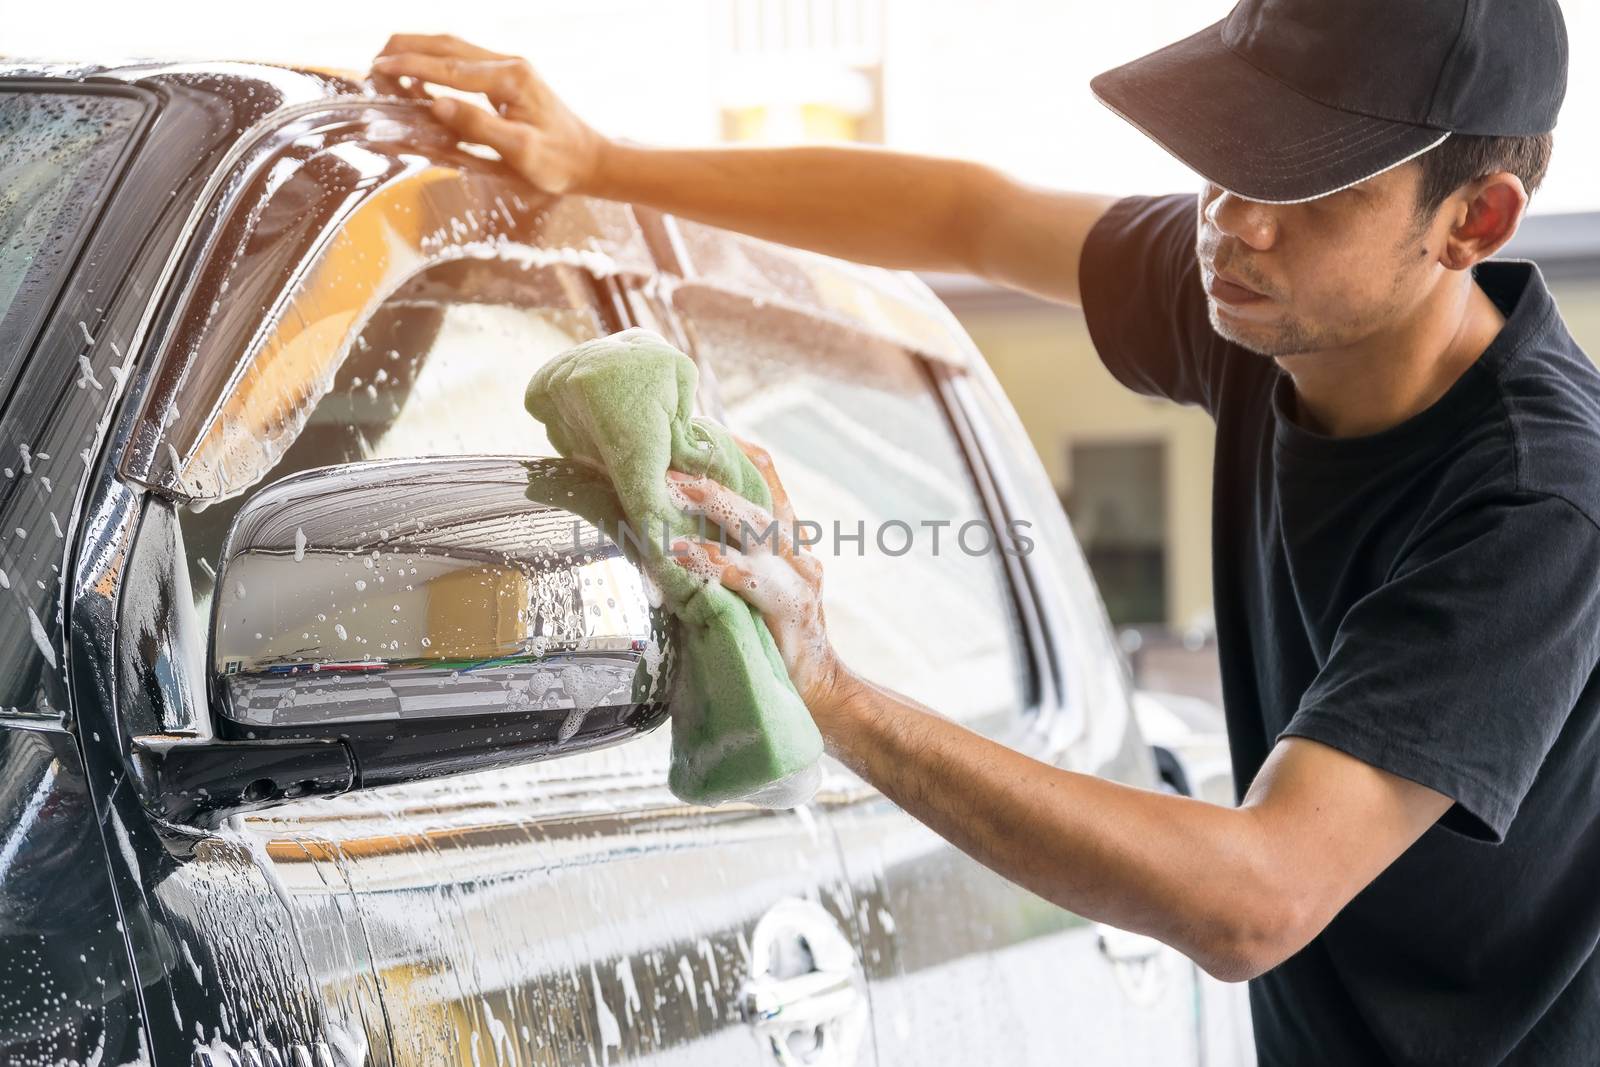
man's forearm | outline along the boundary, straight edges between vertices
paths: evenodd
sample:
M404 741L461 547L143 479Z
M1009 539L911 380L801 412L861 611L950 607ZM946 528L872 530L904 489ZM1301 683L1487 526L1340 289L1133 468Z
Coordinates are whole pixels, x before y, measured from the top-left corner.
M1373 765L1334 745L1296 735L1277 738L1237 809L1218 806L1063 770L1009 749L857 676L842 663L826 635L820 561L782 535L758 565L745 552L701 538L675 543L672 550L759 610L829 751L917 819L993 870L1082 916L1155 937L1183 951L1216 977L1240 981L1278 965L1304 946L1450 809L1451 796ZM671 471L667 479L701 515L715 515L723 529L769 529L780 520L793 529L794 512L766 451L741 439L740 446L768 484L773 512L719 482Z
M1245 977L1275 952L1294 922L1292 894L1275 885L1266 845L1249 812L1127 786L1047 765L967 730L920 705L853 676L840 684L838 698L813 711L831 752L897 804L971 856L1019 884L1084 917L1153 936L1181 950L1212 973L1227 978Z
M979 164L859 146L676 148L606 142L592 174L578 189L585 194L647 205L686 218L839 257L896 269L971 271L972 238L979 228L971 215L981 196L976 187L998 177Z

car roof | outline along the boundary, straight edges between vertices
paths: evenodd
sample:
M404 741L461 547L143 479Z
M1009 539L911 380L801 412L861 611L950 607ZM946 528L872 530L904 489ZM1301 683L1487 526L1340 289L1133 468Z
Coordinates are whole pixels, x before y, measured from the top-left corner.
M131 82L192 78L197 75L207 75L219 81L270 81L286 85L298 84L303 96L376 95L361 72L347 69L294 64L279 64L256 61L214 60L182 61L130 57L98 62L38 59L0 55L0 78L17 78L77 81L104 79Z
M234 116L232 134L236 137L273 112L323 101L362 99L394 99L376 90L361 72L340 69L227 60L186 61L128 58L111 59L100 63L30 59L0 56L0 86L9 81L38 81L97 85L117 84L138 86L162 95L211 96L229 101L233 106L216 113Z

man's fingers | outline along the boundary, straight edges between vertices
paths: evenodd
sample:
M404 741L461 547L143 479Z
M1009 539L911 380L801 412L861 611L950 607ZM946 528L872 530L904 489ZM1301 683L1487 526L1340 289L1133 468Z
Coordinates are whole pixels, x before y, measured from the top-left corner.
M669 483L682 491L697 512L718 525L728 534L739 538L746 553L773 552L783 556L792 555L794 550L785 525L770 512L711 478L691 479L672 479L669 473Z
M702 542L702 550L713 565L718 568L717 576L724 586L734 587L748 581L750 576L748 563L743 554L736 548L711 542Z
M461 140L482 144L492 148L508 163L514 164L518 156L527 148L530 130L525 124L508 120L466 101L441 98L433 102L432 109L434 116L458 134Z
M814 555L804 550L799 550L789 557L790 563L807 583L813 587L819 586L822 579L823 569L821 561Z
M763 478L768 488L773 501L773 513L786 525L792 528L795 520L794 512L786 491L783 487L769 453L763 448L735 434L729 433L732 438L746 454Z
M695 511L714 522L729 534L738 538L747 555L773 554L787 561L806 582L814 587L820 584L823 567L818 559L795 542L796 525L781 486L776 486L775 501L783 501L788 518L781 519L725 486L709 478L674 482L685 492Z
M408 77L463 91L484 93L494 103L516 102L530 83L531 71L520 59L480 59L407 53L380 57L373 62L373 72L390 77Z
M368 79L376 91L382 95L407 97L424 102L430 102L435 99L419 81L403 81L397 77L390 76L375 70L368 73Z
M763 614L763 618L773 619L784 610L786 603L808 595L804 583L796 585L793 575L783 579L766 570L758 573L747 555L736 548L703 540L677 541L675 547L682 546L685 558L680 560L687 570L707 581L716 581L745 600Z
M744 555L730 546L723 546L711 541L696 538L674 541L670 555L688 571L703 580L717 582L736 591L748 588L751 578L748 563Z
M390 37L378 55L382 56L412 53L436 56L450 56L480 59L507 59L513 57L471 44L453 35L395 34Z
M496 52L471 44L452 35L396 34L391 36L375 58L372 68L372 80L381 91L426 100L433 99L419 79L405 85L399 81L399 72L392 73L385 69L387 59L398 56L412 55L479 60L511 60L517 57Z

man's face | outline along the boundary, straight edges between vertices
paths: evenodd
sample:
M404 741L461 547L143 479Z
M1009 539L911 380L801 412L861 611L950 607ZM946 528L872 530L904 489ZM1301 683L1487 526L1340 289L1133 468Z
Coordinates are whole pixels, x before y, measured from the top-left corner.
M1279 205L1243 200L1208 182L1199 194L1197 256L1213 327L1223 337L1264 356L1281 356L1335 349L1355 344L1406 317L1426 293L1435 276L1437 242L1431 236L1434 219L1419 219L1415 211L1421 176L1420 165L1406 164L1339 192L1301 204Z

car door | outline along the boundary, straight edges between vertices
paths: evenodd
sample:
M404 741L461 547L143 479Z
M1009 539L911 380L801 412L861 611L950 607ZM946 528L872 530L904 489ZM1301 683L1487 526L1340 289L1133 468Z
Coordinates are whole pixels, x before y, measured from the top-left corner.
M1062 766L1154 788L1154 766L1130 721L1126 684L1098 601L1053 497L1024 496L1010 469L1035 460L1026 439L999 439L972 395L981 357L925 359L897 337L952 328L886 297L887 276L871 280L816 259L674 221L685 278L672 300L699 357L715 373L719 405L731 427L771 451L799 518L821 524L824 593L831 634L843 658L859 672L1005 743ZM835 763L825 786L824 809L842 844L867 964L880 1057L884 1063L1178 1063L1198 1061L1193 964L1153 940L1088 922L1008 882L957 850ZM983 540L1013 518L1026 522L1039 555L1009 556ZM835 540L841 529L865 540Z
M162 841L158 876L145 871L136 938L160 943L167 957L159 1032L165 1043L192 1042L198 1061L267 1060L292 1046L331 1063L453 1064L875 1062L849 888L835 842L807 809L691 808L666 791L668 733L660 730L619 747L530 765L289 804L210 828L149 824L136 835ZM132 560L128 594L151 572L163 594L122 603L124 629L142 635L118 669L130 749L205 732L203 647L219 552L232 516L252 491L296 470L371 458L474 453L550 454L539 426L521 410L522 387L537 365L574 343L625 326L607 274L650 271L626 209L581 201L531 202L500 168L464 153L414 105L353 101L298 113L295 125L240 165L267 180L226 182L204 256L194 263L125 440L120 485L147 488L150 499L115 522L103 560Z
M248 823L285 862L321 869L319 878L345 881L359 905L397 1060L404 1063L643 1061L745 1062L762 1053L739 1011L758 951L769 956L800 934L757 929L766 913L781 904L836 935L854 960L848 894L837 853L806 812L771 812L740 805L714 811L686 807L665 790L669 734L659 730L620 748L422 785L383 788L362 796L279 810ZM521 409L521 385L541 361L616 326L598 308L562 306L588 283L565 268L529 272L514 266L519 303L482 303L489 262L447 266L415 280L377 309L305 429L264 483L297 468L368 459L451 453L553 454L539 427ZM851 1041L865 1054L865 995ZM550 284L542 304L523 304L538 294L541 276Z

